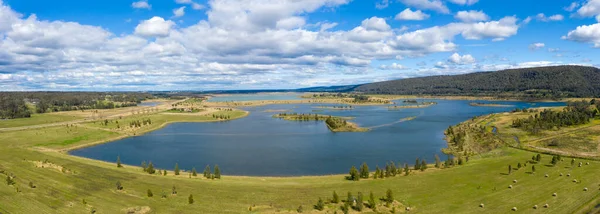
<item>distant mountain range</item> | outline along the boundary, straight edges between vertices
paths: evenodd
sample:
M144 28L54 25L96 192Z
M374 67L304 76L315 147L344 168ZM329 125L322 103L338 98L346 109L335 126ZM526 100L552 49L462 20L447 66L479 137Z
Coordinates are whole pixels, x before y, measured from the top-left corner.
M554 66L550 67L543 67L512 69L489 72L480 72L458 75L433 76L395 80L365 84L357 87L352 91L372 94L388 94L421 95L487 96L529 99L550 99L570 97L600 97L600 69L594 67L576 66Z

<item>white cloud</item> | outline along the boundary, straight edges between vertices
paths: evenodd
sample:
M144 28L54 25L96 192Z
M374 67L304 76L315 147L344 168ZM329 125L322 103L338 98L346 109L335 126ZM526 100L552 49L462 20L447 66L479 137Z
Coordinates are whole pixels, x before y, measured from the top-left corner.
M598 22L600 22L600 15L596 16L597 23Z
M564 18L564 16L560 14L556 14L549 17L546 17L546 15L542 13L538 13L540 14L536 15L536 19L540 21L546 22L551 21L562 21Z
M132 6L133 8L142 9L151 9L151 5L145 0L140 0L142 1L134 2L133 1Z
M578 9L577 14L583 17L590 17L598 15L600 15L600 0L589 0L584 4L583 4L581 8Z
M574 11L577 7L579 7L580 4L577 2L572 2L569 6L565 7L564 10L570 12Z
M541 49L545 47L545 44L543 43L533 43L529 45L529 49L532 50L536 50Z
M530 23L532 20L533 19L529 16L525 18L522 22L522 24L526 24L525 25Z
M299 28L305 25L306 23L304 18L303 17L299 17L295 16L294 17L290 17L285 19L280 20L276 23L276 27L282 29L294 29Z
M331 23L325 22L327 23L321 23L320 26L320 31L326 31L335 27L339 24L337 23Z
M194 1L190 0L176 0L174 1L178 4L190 4Z
M570 31L567 35L562 37L564 39L584 43L589 43L593 44L595 48L600 48L600 23L595 24L579 26L574 30Z
M427 14L422 12L421 10L412 11L410 8L406 8L406 9L399 13L395 16L395 20L424 20L429 18L431 16Z
M388 7L389 5L389 0L380 0L380 1L376 3L376 8L379 9L383 9Z
M173 10L174 17L181 17L185 15L185 10L186 6L183 6L179 8Z
M450 0L450 2L461 5L472 5L478 2L480 0Z
M205 8L205 6L201 4L197 3L192 3L191 6L192 4L192 9L197 10L201 10Z
M393 63L389 65L381 65L379 68L383 70L403 70L408 68L400 64L396 63Z
M450 11L442 1L438 0L399 0L399 1L408 6L417 8L418 9L427 10L431 10L436 11L440 13L446 14L450 13Z
M169 20L165 20L161 17L156 16L152 18L151 19L142 21L135 29L135 34L147 37L164 37L168 36L171 30L171 29L175 24L174 22Z
M461 55L457 53L453 53L448 59L448 62L455 64L471 64L475 63L475 59L472 55L468 54L461 56Z
M174 1L178 4L187 4L192 6L190 7L194 10L201 10L205 8L205 6L201 4L197 3L192 0L176 0Z
M489 20L489 16L482 11L479 11L471 10L469 11L459 11L454 17L459 20L463 22L474 22L485 21Z
M383 31L388 31L392 28L386 23L385 19L377 17L372 17L368 19L362 21L361 26L368 30Z

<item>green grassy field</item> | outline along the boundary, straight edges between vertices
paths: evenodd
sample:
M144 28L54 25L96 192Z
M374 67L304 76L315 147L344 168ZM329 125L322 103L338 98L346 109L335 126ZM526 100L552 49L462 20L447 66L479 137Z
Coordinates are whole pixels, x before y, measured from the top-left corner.
M22 118L6 120L0 120L0 128L18 127L36 125L40 124L53 123L71 121L79 119L82 119L82 117L70 115L62 114L56 114L49 113L45 114L32 114L30 118Z
M412 207L411 213L509 213L512 207L518 207L517 213L572 213L582 211L600 202L591 203L600 196L600 162L576 159L584 163L582 167L571 167L570 160L566 158L556 166L549 165L551 156L543 155L540 163L530 164L509 174L507 169L509 164L515 169L518 163L525 164L535 153L505 147L471 157L465 165L444 169L436 169L431 166L424 172L414 172L407 176L399 176L382 179L364 179L356 182L345 180L343 175L294 177L253 177L227 176L227 169L223 169L224 177L219 180L210 180L199 177L189 177L189 171L177 176L170 170L167 176L145 174L141 168L133 166L117 168L115 164L72 156L58 150L100 141L113 137L127 136L127 131L88 122L71 127L61 126L2 133L0 139L0 178L3 182L7 175L15 175L16 185L0 184L0 213L89 213L94 210L98 213L126 213L137 209L142 213L261 213L294 212L301 204L307 213L320 213L311 208L319 198L330 199L333 191L337 192L343 200L349 190L354 195L361 191L367 197L370 191L378 198L383 197L387 189L392 189L399 208ZM174 121L201 122L218 121L210 116L173 115L156 113L137 116L151 118L153 124L134 131L141 133ZM214 114L231 114L233 118L243 117L248 113L240 111L227 111ZM326 211L341 213L340 204L326 204ZM122 183L124 189L119 192L116 188L116 182ZM189 205L187 197L192 194L195 202ZM48 162L44 169L35 163ZM148 188L154 193L153 197L146 196ZM177 191L176 195L170 194L174 185ZM137 118L122 118L123 123ZM537 168L534 174L530 168L533 164ZM36 188L29 188L29 182L33 182ZM549 208L543 208L543 204L550 204ZM363 213L373 213L369 208ZM534 205L540 206L537 210L532 209ZM485 208L478 207L483 203ZM405 212L403 208L397 212ZM162 197L164 191L166 198Z

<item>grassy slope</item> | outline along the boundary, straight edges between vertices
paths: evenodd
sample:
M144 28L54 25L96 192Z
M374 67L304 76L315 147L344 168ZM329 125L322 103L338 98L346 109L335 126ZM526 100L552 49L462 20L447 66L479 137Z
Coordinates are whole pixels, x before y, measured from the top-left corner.
M62 114L48 113L46 114L32 114L30 118L23 118L7 120L0 120L0 128L18 127L25 126L50 123L63 122L81 119L82 117L70 115Z

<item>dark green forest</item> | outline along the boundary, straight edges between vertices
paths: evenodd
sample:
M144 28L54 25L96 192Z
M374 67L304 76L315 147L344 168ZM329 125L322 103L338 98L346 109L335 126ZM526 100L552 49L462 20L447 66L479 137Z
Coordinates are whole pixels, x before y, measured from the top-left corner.
M490 72L479 72L461 75L421 77L365 84L355 88L356 92L372 94L430 95L455 96L490 96L502 98L514 98L535 100L540 99L554 99L572 97L600 97L600 69L594 67L576 66L553 66L545 67L513 69Z
M93 109L110 109L131 106L135 106L142 101L153 97L153 95L147 93L105 92L0 92L0 119L8 119L29 117L34 113L41 113L78 110Z

